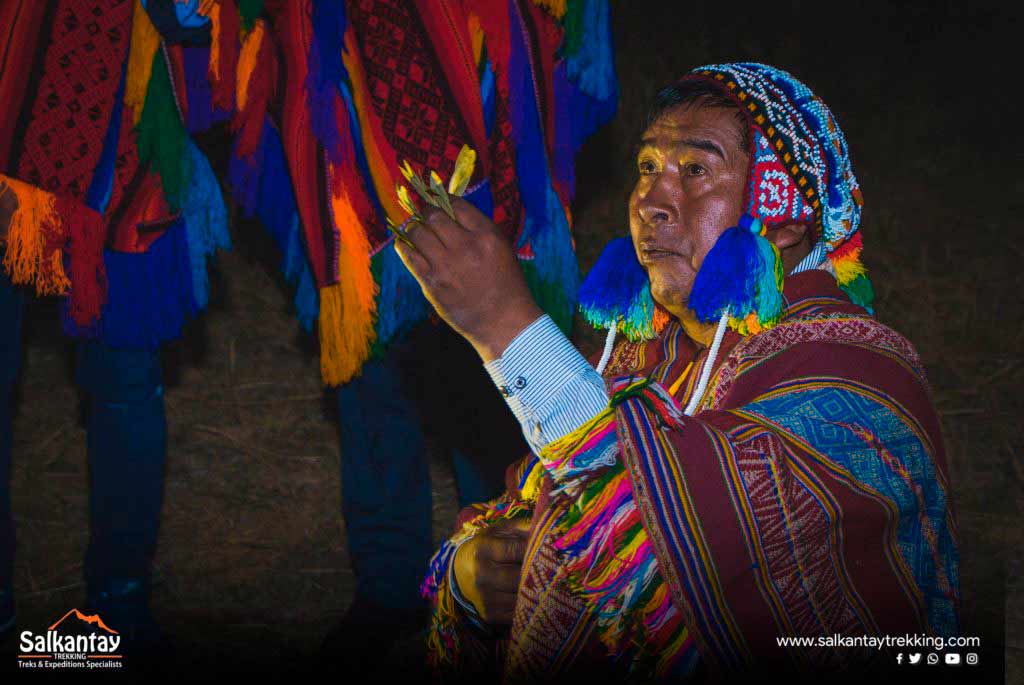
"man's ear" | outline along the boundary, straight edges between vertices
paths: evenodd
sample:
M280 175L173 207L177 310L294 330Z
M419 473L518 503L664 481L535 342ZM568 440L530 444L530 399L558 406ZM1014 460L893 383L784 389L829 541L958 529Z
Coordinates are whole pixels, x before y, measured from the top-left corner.
M808 225L804 223L791 223L779 227L769 228L765 237L779 249L779 251L784 253L787 249L800 244L805 240L808 229Z

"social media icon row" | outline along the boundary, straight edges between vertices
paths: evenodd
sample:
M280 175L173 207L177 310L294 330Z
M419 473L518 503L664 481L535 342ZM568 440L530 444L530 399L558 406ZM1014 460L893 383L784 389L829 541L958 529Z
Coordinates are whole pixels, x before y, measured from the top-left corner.
M958 653L944 653L944 663L947 665L961 665L961 655ZM922 660L922 653L908 653L906 657L909 664L914 665L920 664ZM940 655L935 653L929 653L926 658L927 665L937 665L940 661ZM965 657L964 661L969 665L974 665L978 664L978 653L968 653ZM902 664L905 656L903 653L897 654L897 663Z

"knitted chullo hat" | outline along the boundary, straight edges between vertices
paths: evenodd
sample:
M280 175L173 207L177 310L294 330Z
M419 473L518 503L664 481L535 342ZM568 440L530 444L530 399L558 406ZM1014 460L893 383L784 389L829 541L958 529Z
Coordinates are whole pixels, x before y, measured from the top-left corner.
M751 128L752 160L744 201L744 213L737 225L724 232L703 261L689 298L689 306L701 322L723 321L743 335L773 326L781 317L783 272L778 249L763 237L769 227L804 222L812 226L817 243L808 258L813 268L828 258L839 284L853 302L870 310L873 291L859 258L862 246L859 228L862 199L850 162L845 139L829 108L802 83L783 71L757 62L702 66L686 75L680 82L703 81L715 85L744 112ZM594 326L607 329L614 326L632 340L653 338L666 318L654 304L646 273L637 260L630 237L615 239L606 248L580 289L580 307L586 319Z

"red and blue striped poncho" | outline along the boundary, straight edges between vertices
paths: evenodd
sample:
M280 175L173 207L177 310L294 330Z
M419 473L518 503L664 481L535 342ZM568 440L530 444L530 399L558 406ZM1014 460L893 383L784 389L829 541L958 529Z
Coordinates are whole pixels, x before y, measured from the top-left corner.
M446 582L452 545L443 546L426 587L437 603L431 640L434 663L463 673L474 668L498 668L509 682L556 679L572 674L615 672L644 681L690 677L702 668L721 677L750 672L807 675L895 662L889 650L838 645L867 636L953 636L959 628L958 542L948 467L939 424L921 363L911 343L851 303L830 272L816 269L786 279L786 307L777 326L754 335L727 334L707 391L693 416L683 415L704 359L674 320L652 341L619 343L606 373L611 401L605 413L509 470L508 491L499 500L464 512L459 538L498 518L531 513L533 526L509 639L490 640L463 619ZM820 646L783 649L776 638L820 638Z

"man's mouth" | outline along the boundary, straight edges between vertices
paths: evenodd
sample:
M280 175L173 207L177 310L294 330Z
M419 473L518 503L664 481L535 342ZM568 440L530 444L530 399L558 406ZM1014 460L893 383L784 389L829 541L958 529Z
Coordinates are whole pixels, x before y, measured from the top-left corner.
M639 259L642 264L650 264L665 259L677 257L682 257L681 253L655 246L641 246L639 253Z

